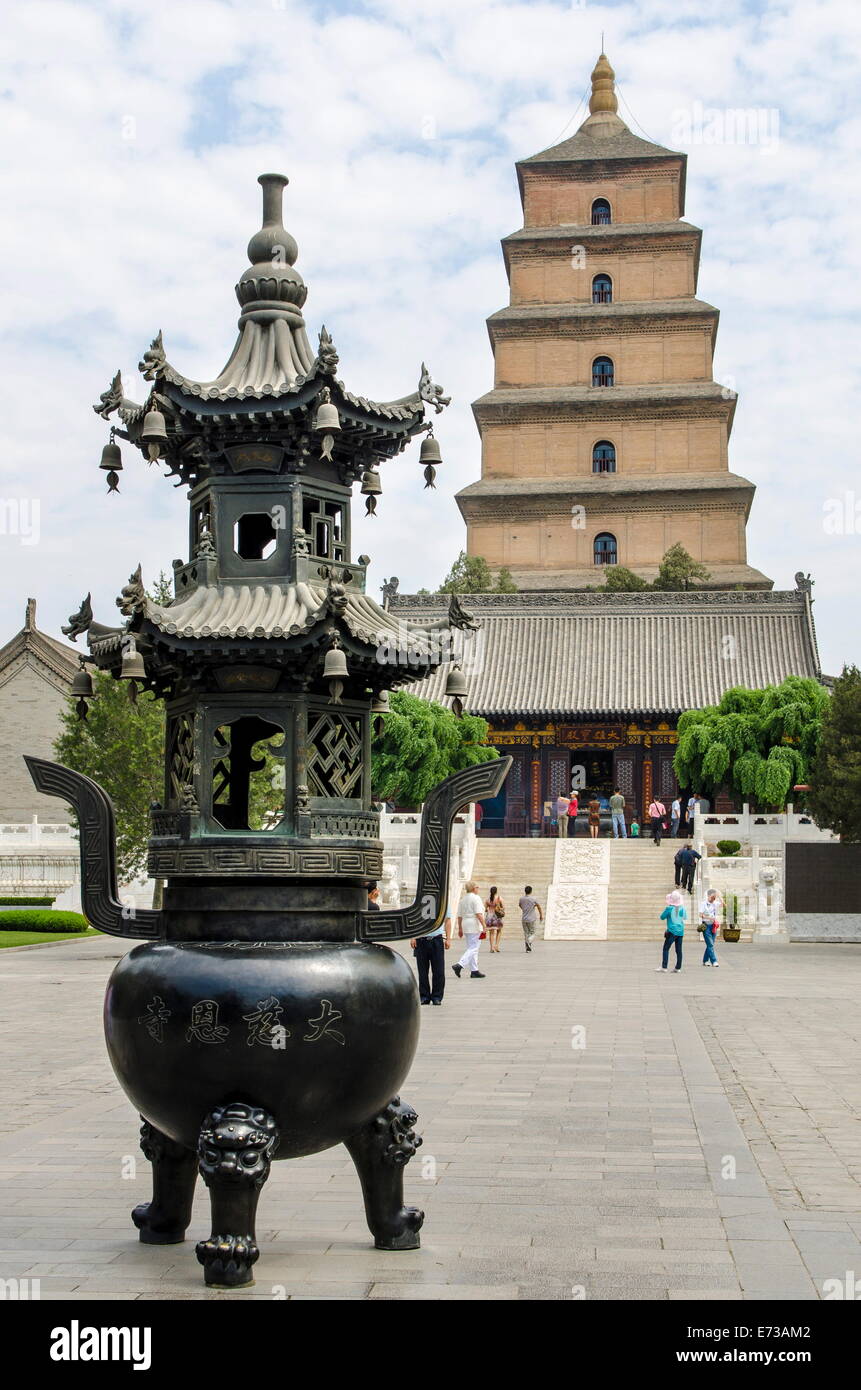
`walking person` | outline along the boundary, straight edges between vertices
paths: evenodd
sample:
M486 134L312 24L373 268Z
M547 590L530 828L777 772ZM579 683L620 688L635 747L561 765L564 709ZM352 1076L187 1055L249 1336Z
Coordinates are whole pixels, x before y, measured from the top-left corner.
M671 835L674 839L678 837L681 817L681 803L680 798L678 795L672 800L670 815Z
M485 920L488 940L491 953L499 953L499 943L504 925L505 905L499 894L496 886L491 886L485 905Z
M683 877L685 873L686 859L686 846L682 846L676 853L674 857L675 881L675 887L680 888L683 884Z
M702 857L692 846L689 842L685 847L684 854L684 868L682 878L682 888L689 893L693 893L695 875L698 862Z
M561 792L554 804L557 823L557 832L559 838L567 838L568 823L570 799Z
M444 923L433 932L410 942L415 958L418 978L420 1001L422 1005L442 1005L445 986L445 952L450 949L451 942L452 924L450 916L447 911Z
M666 897L667 905L661 914L661 920L666 921L662 955L662 964L657 969L659 973L667 971L670 949L672 945L675 949L676 963L673 973L679 973L682 969L682 945L685 923L687 919L687 910L682 904L681 892L675 890Z
M570 830L572 836L576 834L576 820L579 810L579 801L577 791L572 789L569 805L568 817Z
M521 912L522 926L526 953L531 952L535 934L535 925L537 920L543 920L543 915L541 907L537 900L532 896L534 890L528 884L524 889L524 894L519 900L518 906Z
M652 829L652 836L654 844L659 846L661 842L661 834L666 813L666 809L663 803L656 798L649 803L648 812Z
M468 969L471 978L485 978L484 974L478 970L478 958L481 935L485 930L485 921L482 901L478 892L478 886L473 880L465 884L465 890L458 907L458 937L466 939L466 948L458 963L453 966L454 972L459 979L464 969Z
M688 799L686 810L687 820L687 833L691 836L694 832L694 818L700 807L700 794L694 791Z
M588 805L588 821L590 838L598 838L600 827L600 803L596 796L593 796Z
M703 959L703 966L720 967L716 956L715 943L720 923L720 900L717 891L711 888L706 895L700 905L700 917L705 949Z
M627 838L627 831L625 819L625 799L617 786L610 800L610 806L614 838Z

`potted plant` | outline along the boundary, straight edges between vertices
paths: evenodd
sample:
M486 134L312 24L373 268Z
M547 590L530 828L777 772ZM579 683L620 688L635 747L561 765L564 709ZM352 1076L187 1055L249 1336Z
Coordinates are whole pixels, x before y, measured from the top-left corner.
M724 942L736 942L740 940L741 931L738 922L738 899L736 894L728 894L726 900L726 918L723 925L721 935Z

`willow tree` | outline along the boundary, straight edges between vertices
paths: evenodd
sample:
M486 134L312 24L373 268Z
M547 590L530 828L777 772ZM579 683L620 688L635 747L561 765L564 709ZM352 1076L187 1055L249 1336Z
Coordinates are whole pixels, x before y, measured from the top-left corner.
M812 678L790 677L779 685L757 690L737 686L727 691L718 705L683 713L678 722L678 746L674 761L675 774L683 787L711 792L726 784L740 796L768 806L783 807L794 784L807 781L819 741L829 697L824 688Z
M406 806L418 807L432 789L452 773L499 756L497 749L487 745L488 723L477 716L464 715L460 720L446 707L400 691L390 695L390 711L382 716L383 726L372 746L372 790L376 799L394 801Z

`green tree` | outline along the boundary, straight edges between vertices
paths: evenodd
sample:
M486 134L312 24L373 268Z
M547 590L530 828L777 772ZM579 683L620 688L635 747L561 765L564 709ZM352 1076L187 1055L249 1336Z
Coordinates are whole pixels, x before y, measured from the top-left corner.
M742 797L753 798L762 805L783 806L793 784L809 780L808 773L818 745L829 695L816 680L791 676L779 685L759 690L736 687L726 691L718 705L683 713L678 722L678 745L673 765L681 786L711 792L726 784Z
M652 587L657 590L678 591L688 590L697 587L696 581L704 581L710 579L710 573L704 565L694 560L681 543L676 543L666 551L661 561L658 573Z
M459 721L450 710L439 704L427 701L399 690L390 696L390 711L382 716L383 726L372 747L372 787L375 798L413 807L420 805L431 790L452 773L499 756L498 751L486 744L488 723L479 717L466 715Z
M164 703L149 692L139 694L135 703L130 700L128 683L117 680L108 673L91 670L95 698L90 701L86 720L78 719L75 700L69 699L62 715L62 729L53 747L59 762L97 781L112 799L116 816L118 877L124 882L144 875L150 826L150 802L163 799L165 726ZM147 596L165 607L174 599L172 581L162 569Z
M823 718L821 739L807 779L811 784L811 791L806 794L805 802L820 827L829 828L840 834L842 840L851 843L861 843L861 673L856 665L846 666L835 683L831 699Z
M479 556L469 556L462 550L437 592L441 593L456 593L461 594L496 592L510 593L517 591L509 570L505 568L500 569L494 582L494 575L484 558Z
M636 574L627 567L619 565L606 566L605 582L602 587L604 591L621 592L635 592L647 590L651 587L647 581Z
M127 882L145 873L150 803L163 798L165 721L163 703L148 692L139 694L135 704L130 701L127 683L118 681L106 672L92 671L95 699L90 701L87 720L79 720L71 697L62 716L62 728L53 748L59 762L97 781L112 799L116 815L118 877Z

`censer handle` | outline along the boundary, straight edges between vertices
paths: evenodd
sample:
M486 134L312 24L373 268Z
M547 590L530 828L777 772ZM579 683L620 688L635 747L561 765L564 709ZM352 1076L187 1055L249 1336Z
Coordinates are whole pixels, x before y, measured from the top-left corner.
M358 913L357 936L359 940L380 942L416 938L427 935L437 929L445 919L449 885L449 857L452 822L458 810L466 803L497 796L512 764L512 757L505 756L458 771L444 781L428 795L424 805L420 833L420 853L416 898L410 906L396 910Z
M26 755L24 759L37 790L45 795L61 797L72 806L78 819L81 864L81 892L83 913L92 927L110 935L131 938L158 939L164 935L163 914L158 910L129 908L119 900L116 873L116 836L113 803L101 787L88 777L56 763Z

